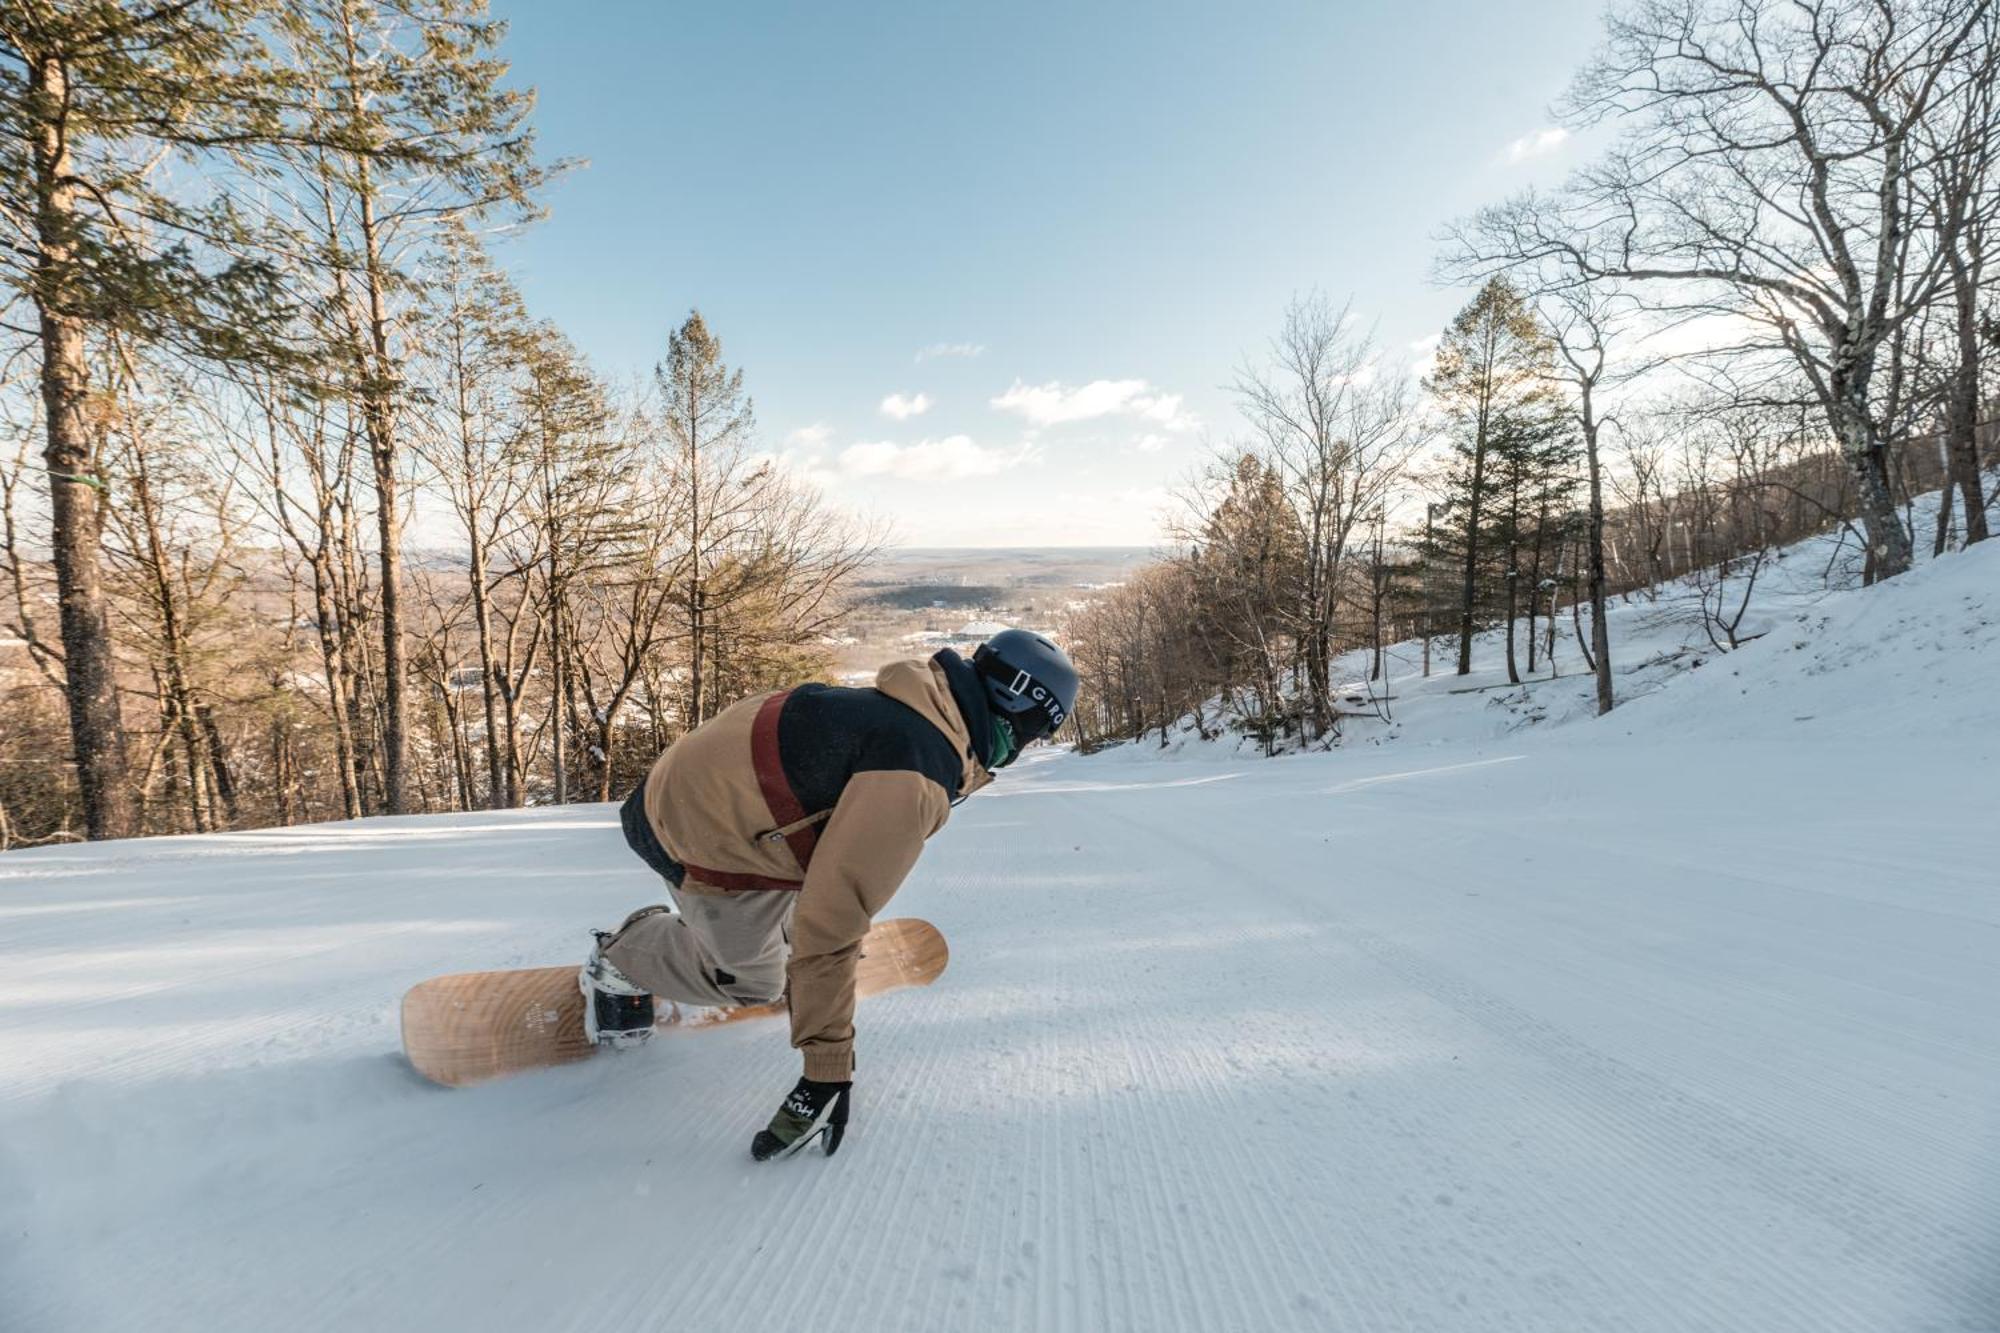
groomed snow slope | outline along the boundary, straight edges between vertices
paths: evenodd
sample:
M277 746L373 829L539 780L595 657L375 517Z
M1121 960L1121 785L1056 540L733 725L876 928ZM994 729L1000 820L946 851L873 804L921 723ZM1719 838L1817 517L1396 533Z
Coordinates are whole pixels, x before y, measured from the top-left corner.
M752 1025L657 1041L642 1052L460 1093L422 1085L398 1058L394 1002L406 985L439 971L561 961L652 890L605 807L415 819L11 854L0 859L0 1329L19 1330L1356 1330L1866 1331L2000 1329L2000 964L1993 820L2000 669L2000 542L1869 592L1835 595L1740 653L1678 677L1607 721L1496 734L1404 714L1428 741L1266 761L1209 755L1037 757L958 811L892 909L939 922L955 949L942 981L864 1007L857 1126L839 1156L753 1166L744 1149L796 1072L780 1028Z

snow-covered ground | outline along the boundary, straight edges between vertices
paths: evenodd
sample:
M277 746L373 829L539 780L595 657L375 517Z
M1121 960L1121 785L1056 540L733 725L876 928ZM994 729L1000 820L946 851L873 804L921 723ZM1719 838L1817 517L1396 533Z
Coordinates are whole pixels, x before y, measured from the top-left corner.
M653 889L604 807L442 817L18 853L0 859L0 1329L15 1331L352 1329L637 1330L1739 1330L1745 1333L2000 1329L2000 896L1992 822L2000 789L2000 541L1874 590L1774 602L1766 635L1739 653L1630 679L1655 688L1607 720L1524 727L1573 714L1587 680L1454 696L1458 681L1396 682L1396 744L1355 729L1341 751L1260 761L1209 745L1033 757L957 812L891 910L937 921L955 949L941 982L864 1006L856 1125L840 1155L753 1166L746 1145L796 1073L780 1027L748 1025L658 1041L642 1052L463 1092L425 1086L399 1061L394 1005L405 986L440 971L561 961ZM1637 667L1648 630L1622 629Z
M1924 656L1954 647L1956 635L1981 633L1977 619L1946 604L1848 597L1861 583L1858 539L1830 532L1772 552L1753 572L1748 562L1612 599L1608 616L1617 699L1622 704L1643 698L1690 673L1722 663L1736 650L1715 616L1732 621L1738 646L1753 649L1767 638L1810 657L1806 671L1752 669L1787 718L1806 715L1821 693L1801 678L1845 671L1853 657L1910 651L1909 675L1877 669L1870 679L1890 691L1932 688ZM1388 683L1373 679L1372 654L1364 648L1336 660L1342 746L1503 740L1522 732L1591 720L1596 714L1595 681L1578 643L1589 635L1590 610L1574 614L1566 601L1559 613L1553 663L1540 651L1530 673L1525 620L1516 637L1520 684L1508 680L1502 631L1477 636L1470 676L1455 675L1457 639L1445 634L1432 641L1431 675L1424 676L1422 641L1394 644L1385 650ZM1158 734L1105 753L1212 760L1220 754L1263 755L1263 745L1222 726L1223 712L1213 700L1197 725L1184 718L1162 744ZM1827 702L1861 727L1903 715L1899 709L1864 710L1851 693L1854 678L1839 674ZM1734 729L1741 721L1736 711L1700 708L1683 692L1671 709ZM1857 623L1848 634L1843 618L1912 613L1914 634ZM1917 500L1911 521L1921 535L1934 529L1937 495ZM1971 699L1940 704L1939 716L1967 721L1956 709L1980 704ZM1735 676L1751 658L1726 662L1723 674ZM1988 489L2000 491L2000 473L1988 473ZM1977 583L1962 595L1986 603ZM1920 568L1930 559L1927 545L1916 553ZM1277 748L1299 749L1296 738L1285 738Z

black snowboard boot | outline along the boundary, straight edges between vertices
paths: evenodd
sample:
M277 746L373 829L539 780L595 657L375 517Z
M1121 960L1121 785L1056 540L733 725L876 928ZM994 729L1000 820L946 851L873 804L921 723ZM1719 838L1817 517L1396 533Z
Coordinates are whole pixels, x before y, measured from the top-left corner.
M660 905L644 909L628 918L618 932L594 931L595 946L579 973L579 986L585 1001L584 1021L586 1036L591 1042L616 1048L636 1046L652 1037L655 1020L654 998L616 968L605 955L605 949L632 920L655 911L670 910Z

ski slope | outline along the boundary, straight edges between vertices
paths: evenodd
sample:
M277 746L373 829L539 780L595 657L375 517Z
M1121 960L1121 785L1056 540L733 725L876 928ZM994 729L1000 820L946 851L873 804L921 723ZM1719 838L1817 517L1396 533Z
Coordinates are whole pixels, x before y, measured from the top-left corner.
M1398 740L1262 761L1214 745L1031 757L957 812L892 908L938 922L955 950L943 980L863 1007L856 1125L839 1155L753 1166L746 1145L797 1073L780 1027L726 1027L509 1083L451 1093L422 1084L399 1060L394 1005L405 986L439 971L565 961L654 889L604 807L424 818L16 853L0 859L0 1330L149 1330L1468 1330L1809 1333L2000 1329L2000 896L1992 820L2000 785L2000 542L1873 589L1788 608L1744 651L1671 676L1607 721L1523 728L1520 708L1405 681Z

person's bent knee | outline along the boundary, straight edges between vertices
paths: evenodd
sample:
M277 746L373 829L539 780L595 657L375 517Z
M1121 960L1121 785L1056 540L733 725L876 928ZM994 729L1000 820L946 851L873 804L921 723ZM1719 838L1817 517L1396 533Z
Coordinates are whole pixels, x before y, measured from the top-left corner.
M775 966L758 966L735 972L718 967L714 978L719 990L739 1005L757 1005L773 1003L782 998L785 987L785 971L782 964Z

